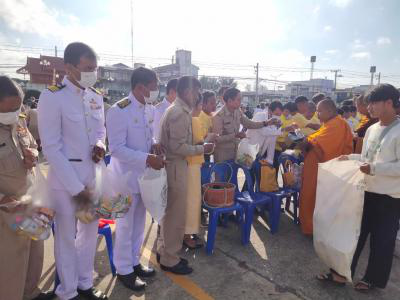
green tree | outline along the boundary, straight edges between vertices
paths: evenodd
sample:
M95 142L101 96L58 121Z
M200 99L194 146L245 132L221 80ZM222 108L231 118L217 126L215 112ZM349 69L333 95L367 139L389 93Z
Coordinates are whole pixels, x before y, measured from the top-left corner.
M203 90L207 90L216 91L218 90L219 86L217 78L213 77L203 76L198 80L201 82L202 88Z

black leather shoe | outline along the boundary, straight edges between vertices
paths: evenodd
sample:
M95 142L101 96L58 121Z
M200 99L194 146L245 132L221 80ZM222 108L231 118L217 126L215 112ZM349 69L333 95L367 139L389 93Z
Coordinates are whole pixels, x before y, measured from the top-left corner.
M55 298L56 296L54 292L55 291L51 291L47 292L42 292L36 297L31 300L50 300Z
M82 297L81 297L78 293L78 295L68 300L80 300L87 299Z
M108 298L104 293L99 290L97 290L93 287L86 290L77 289L78 294L83 298L89 300L107 300Z
M132 272L132 273L125 275L123 275L117 274L117 277L125 287L134 291L139 291L144 290L147 284L143 281L137 276L136 276L135 272Z
M168 267L161 264L161 268L163 271L167 271L178 275L185 275L189 274L193 272L193 269L186 264L182 262L182 259L179 263L172 267Z
M140 265L134 266L134 271L135 275L141 278L147 278L155 276L156 271L152 268L143 266L144 265L138 264Z
M188 265L189 262L187 262L189 261L183 258L180 258L180 261L184 264ZM158 252L156 255L157 263L160 264L160 255Z

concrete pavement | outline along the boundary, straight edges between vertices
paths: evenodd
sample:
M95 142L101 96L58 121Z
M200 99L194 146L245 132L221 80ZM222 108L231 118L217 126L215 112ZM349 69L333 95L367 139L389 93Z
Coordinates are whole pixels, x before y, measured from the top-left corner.
M298 226L294 225L287 216L282 215L280 230L276 235L271 235L266 226L265 219L259 216L254 221L250 245L244 247L240 243L240 234L236 224L229 223L227 228L218 227L214 253L211 257L206 255L204 249L196 251L182 251L182 255L189 260L195 270L192 275L181 277L162 272L155 262L154 252L157 227L155 223L151 224L151 217L147 217L145 243L142 262L156 267L158 272L156 277L148 281L149 285L144 293L134 293L123 287L111 274L104 239L99 237L95 269L98 275L95 283L97 287L106 292L111 300L124 299L289 299L384 299L391 300L400 299L400 259L395 256L391 279L386 289L382 291L378 290L366 295L354 291L350 284L343 288L322 284L314 279L315 275L326 270L314 252L311 239L302 235ZM54 276L53 239L49 239L46 243L45 264L41 284L46 288L51 288ZM367 250L362 257L358 270L357 278L361 277L366 265Z

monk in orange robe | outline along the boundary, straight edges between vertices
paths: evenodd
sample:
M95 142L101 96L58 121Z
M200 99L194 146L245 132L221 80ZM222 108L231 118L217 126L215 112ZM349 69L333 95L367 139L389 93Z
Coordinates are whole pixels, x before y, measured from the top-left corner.
M322 124L321 128L313 134L308 137L306 141L302 142L299 146L305 153L305 158L302 179L302 185L300 193L300 220L302 232L309 235L313 235L313 215L315 206L316 198L318 163L326 162L341 155L352 153L353 147L353 135L348 123L342 117L337 115L337 109L335 103L329 98L318 103L317 109L318 117Z
M360 95L355 99L357 108L357 110L361 115L362 116L359 124L355 131L356 134L355 141L354 153L361 154L361 153L363 142L364 137L366 132L369 127L378 121L378 119L375 119L371 117L368 111L367 106L368 108L368 103L364 96Z

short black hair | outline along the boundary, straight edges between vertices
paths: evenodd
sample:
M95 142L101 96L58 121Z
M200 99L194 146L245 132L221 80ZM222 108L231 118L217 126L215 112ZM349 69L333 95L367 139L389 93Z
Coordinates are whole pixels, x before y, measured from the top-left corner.
M131 76L131 86L132 90L139 84L148 85L148 84L153 82L157 82L157 77L156 73L152 70L143 67L139 67L139 68L134 69Z
M166 92L168 95L171 89L175 91L177 90L178 79L174 78L176 79L172 79L168 81L166 88Z
M17 83L7 76L0 76L0 101L7 97L15 97L15 96L19 97L23 100L23 93L21 88Z
M296 104L304 102L308 102L308 101L307 97L303 96L298 96L295 100L295 104Z
M198 98L195 104L195 108L196 107L201 104L203 104L203 99L204 101L203 95L200 93Z
M400 93L399 92L393 85L387 84L381 84L369 91L366 96L367 102L370 103L378 102L383 101L392 100L393 104L394 107L398 107L400 103L399 102Z
M352 105L351 107L350 105L350 112L357 112L357 110L356 106Z
M345 105L341 107L341 108L344 114L345 113L350 113L351 112L350 107L349 105Z
M270 111L272 112L279 108L279 109L283 110L283 106L281 102L279 101L273 101L269 106Z
M81 58L84 57L94 60L97 60L97 56L94 50L89 46L81 42L75 42L71 43L65 48L64 53L64 63L66 64L70 64L76 67L79 63Z
M229 100L233 100L240 92L240 90L236 88L228 88L225 92L223 96L224 101L227 102Z
M314 95L311 100L313 101L311 102L317 103L323 100L326 96L324 93L318 93Z
M191 88L196 88L194 87L201 88L201 84L199 80L196 78L192 76L184 76L180 78L179 78L177 86L177 93L181 98L186 89Z
M203 99L203 104L207 104L209 99L213 97L215 97L215 93L211 91L204 91L202 95Z
M342 117L344 113L344 112L342 108L337 108L337 114L341 115Z
M293 102L289 102L284 105L284 109L290 110L288 111L292 113L294 112L297 112L297 107L295 103Z
M229 89L229 86L223 86L219 88L218 92L218 96L221 96L222 97L227 89Z

